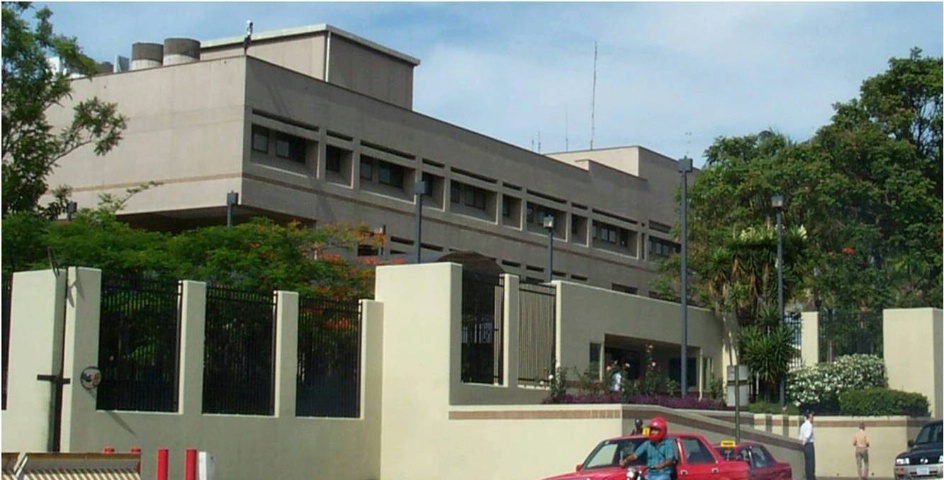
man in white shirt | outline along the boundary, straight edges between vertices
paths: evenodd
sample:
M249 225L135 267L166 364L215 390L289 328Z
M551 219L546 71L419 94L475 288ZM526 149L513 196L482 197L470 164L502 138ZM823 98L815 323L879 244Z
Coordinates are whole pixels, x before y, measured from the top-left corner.
M805 474L806 480L815 480L815 456L814 443L813 420L814 416L813 412L808 411L805 416L805 421L801 426L799 432L799 439L803 444L804 452Z

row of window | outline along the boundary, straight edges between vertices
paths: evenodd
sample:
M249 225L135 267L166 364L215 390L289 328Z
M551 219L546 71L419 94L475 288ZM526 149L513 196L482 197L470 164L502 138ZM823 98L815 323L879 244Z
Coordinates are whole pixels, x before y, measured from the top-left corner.
M309 142L305 139L253 124L251 145L253 151L304 164L307 157ZM361 155L359 176L362 180L402 189L411 170L403 166L366 155ZM591 225L591 238L601 246L608 244L616 248L634 251L635 233L627 229L594 220ZM496 194L482 188L453 180L450 184L450 203L486 212L488 207L488 197ZM544 228L545 217L549 216L555 219L564 219L566 213L550 207L526 202L525 221L532 231ZM352 158L353 153L342 148L326 144L325 153L325 172L339 174L343 172L345 159ZM652 260L667 257L679 251L678 245L674 242L649 236L649 253ZM502 218L511 219L519 211L521 199L502 196ZM571 222L571 234L578 237L586 231L587 218L574 215ZM432 197L435 182L443 179L423 171L424 195ZM554 225L557 232L562 225ZM515 220L507 224L517 224Z
M304 139L256 125L252 126L252 135L251 146L253 151L259 152L268 155L274 142L274 152L277 157L304 164L306 160L308 142Z

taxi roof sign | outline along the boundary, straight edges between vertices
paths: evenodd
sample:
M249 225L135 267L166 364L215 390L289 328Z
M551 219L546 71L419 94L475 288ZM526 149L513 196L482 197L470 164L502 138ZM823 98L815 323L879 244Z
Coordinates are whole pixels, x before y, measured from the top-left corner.
M723 440L719 443L721 447L733 447L737 444L732 440Z

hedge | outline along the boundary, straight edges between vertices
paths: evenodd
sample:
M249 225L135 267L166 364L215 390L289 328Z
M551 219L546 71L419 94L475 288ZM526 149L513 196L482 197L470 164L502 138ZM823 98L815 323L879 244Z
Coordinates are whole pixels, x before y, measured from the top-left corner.
M876 416L905 415L915 417L924 417L929 415L929 404L927 399L923 394L900 391L884 388L871 388L859 390L849 390L840 395L839 401L841 414L849 416Z

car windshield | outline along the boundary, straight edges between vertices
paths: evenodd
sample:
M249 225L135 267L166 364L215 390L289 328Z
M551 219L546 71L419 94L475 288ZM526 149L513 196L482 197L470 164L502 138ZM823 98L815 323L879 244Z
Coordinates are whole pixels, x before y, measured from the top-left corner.
M924 426L920 431L915 440L915 444L925 444L929 443L938 444L942 444L942 423L932 423Z
M602 442L592 451L583 464L583 469L602 468L616 466L624 458L634 452L638 445L646 440L643 438L633 438L629 439L623 439L607 440ZM631 463L631 465L646 465L644 456Z

